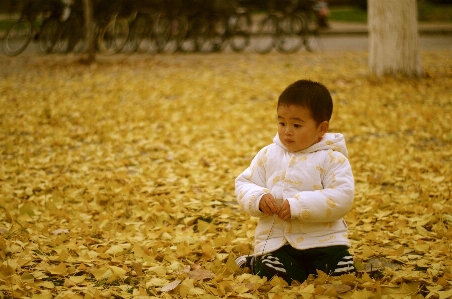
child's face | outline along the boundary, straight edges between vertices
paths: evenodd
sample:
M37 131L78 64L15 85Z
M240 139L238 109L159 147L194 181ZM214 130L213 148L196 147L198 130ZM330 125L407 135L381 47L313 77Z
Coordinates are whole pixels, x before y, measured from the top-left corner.
M296 152L305 149L318 142L328 130L328 122L325 121L318 125L312 116L309 108L293 105L288 106L279 106L277 110L278 114L278 133L281 143L291 152Z

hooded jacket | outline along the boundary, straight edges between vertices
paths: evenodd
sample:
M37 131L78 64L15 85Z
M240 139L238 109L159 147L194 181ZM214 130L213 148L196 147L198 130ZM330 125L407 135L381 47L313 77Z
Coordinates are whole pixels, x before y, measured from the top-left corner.
M237 200L244 211L248 214L259 218L255 233L255 245L254 254L259 255L274 251L288 243L293 247L299 250L338 245L350 246L348 238L348 229L343 217L351 208L354 195L354 180L343 135L338 133L326 133L319 142L299 152L289 152L281 142L277 134L273 139L273 143L260 150L246 170L236 178L235 189ZM276 215L268 216L259 210L259 202L262 196L267 193L271 193L279 206L286 198L290 203L291 219L287 221L280 220Z

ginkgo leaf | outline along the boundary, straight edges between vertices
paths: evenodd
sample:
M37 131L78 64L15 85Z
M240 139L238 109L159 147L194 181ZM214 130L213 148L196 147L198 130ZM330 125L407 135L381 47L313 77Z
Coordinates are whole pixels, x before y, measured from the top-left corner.
M212 272L208 270L202 269L193 269L195 270L191 270L188 274L190 278L195 280L196 281L200 281L214 278L216 275Z
M106 254L117 255L118 253L122 253L124 250L124 248L122 246L118 245L113 245L106 251L105 252Z
M65 264L66 263L60 263L58 266L52 267L47 270L52 274L59 275L65 275L67 272L67 268Z
M53 297L52 293L42 293L40 294L33 294L32 299L49 299L53 298Z
M176 288L181 282L182 281L177 279L172 282L164 286L159 290L162 292L168 292Z

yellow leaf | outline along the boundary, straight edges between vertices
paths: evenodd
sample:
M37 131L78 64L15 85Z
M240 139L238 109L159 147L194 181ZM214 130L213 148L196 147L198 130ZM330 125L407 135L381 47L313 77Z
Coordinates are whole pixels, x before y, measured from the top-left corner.
M119 245L113 245L104 253L112 255L116 255L123 252L124 251L124 247L123 247Z
M35 205L34 205L31 203L27 203L23 205L19 208L19 210L21 215L26 214L30 216L34 216L35 214L34 210L36 209Z
M452 289L450 289L446 291L437 291L434 293L438 294L439 298L440 299L447 299L452 297Z
M198 231L203 234L204 233L205 233L209 230L210 226L210 223L206 222L202 220L198 219L197 223Z
M414 249L415 249L417 253L419 253L423 254L429 252L430 248L431 247L427 244L416 244L414 245Z
M216 276L213 272L209 270L199 269L194 269L188 273L189 277L190 278L195 280L196 281L200 281L213 278Z
M301 292L306 293L311 295L312 294L315 292L315 286L312 284L307 285L305 288L304 287L301 291Z
M48 289L52 289L56 286L52 283L54 282L48 281L38 281L40 282L35 282L35 284L34 285L39 287L43 287Z
M122 268L115 266L110 266L110 268L115 276L120 278L123 279L124 279L126 272L127 271Z
M146 282L146 287L151 287L153 286L162 287L168 284L170 282L166 279L155 277L153 278L152 278Z
M279 286L283 287L288 286L288 283L283 279L277 276L273 276L271 280L270 279L270 284L275 287L275 286Z
M32 299L52 299L53 297L54 296L50 293L42 293L40 294L33 294Z
M361 278L363 282L374 282L372 278L370 277L368 273L365 272L362 277L363 278Z
M79 276L70 276L72 277L68 278L76 284L79 284L83 282L85 280L86 276L87 275L83 275Z
M65 263L60 263L58 266L50 268L48 270L51 274L60 275L66 275L67 273L67 269Z
M90 273L94 275L95 279L99 281L106 278L110 277L113 273L112 270L106 267L102 267L100 268L92 268L94 269L90 270Z
M214 238L214 240L213 240L216 247L224 246L228 244L231 241L227 238L222 236L218 236L220 237Z
M179 257L183 257L189 255L191 253L191 249L190 248L186 242L182 242L177 245L176 254Z
M363 257L365 258L369 258L373 256L374 254L374 252L370 246L365 245L362 247L363 251Z
M361 290L363 291L357 290L355 291L354 291L351 297L353 299L367 299L372 298L374 297L374 293L370 291L366 290Z
M229 255L225 265L225 269L226 271L222 274L227 275L228 275L240 270L240 269L237 264L236 265L235 259L233 255Z
M428 237L430 234L428 230L427 230L423 227L419 225L417 225L416 228L419 234L425 237Z
M21 276L21 280L24 282L29 283L33 283L35 278L34 277L34 276L27 271L25 271Z
M404 248L405 247L402 246L398 247L398 249L395 249L397 250L387 252L387 255L390 256L402 256L404 253Z
M176 288L181 282L181 280L177 279L172 282L164 286L159 290L162 292L168 292Z
M324 296L333 297L337 297L338 295L334 286L330 286L330 287L326 289L326 290L323 294Z

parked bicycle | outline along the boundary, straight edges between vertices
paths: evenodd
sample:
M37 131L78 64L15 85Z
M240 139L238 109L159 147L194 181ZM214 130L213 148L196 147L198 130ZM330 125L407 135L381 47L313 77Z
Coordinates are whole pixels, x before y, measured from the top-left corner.
M150 53L195 52L207 53L224 50L228 46L235 52L243 51L251 44L257 53L267 53L274 49L284 53L292 53L303 47L309 51L314 50L317 36L319 32L316 14L316 0L271 0L261 1L239 0L142 0L138 1L122 0L93 0L95 44L99 53L109 55L123 51L127 53L144 52ZM86 33L82 0L29 0L20 17L8 30L3 41L4 52L11 56L17 55L23 51L32 40L37 41L41 50L45 53L55 53L83 52L86 48Z
M55 39L54 37L50 38L51 33L49 28L53 28L52 24L62 15L62 7L60 1L50 1L40 0L42 1L29 0L22 9L20 18L10 26L7 30L2 43L4 53L9 56L14 56L18 55L24 51L32 40L36 41L39 43L41 50L47 51L48 39Z
M228 19L228 36L229 44L232 50L236 52L240 52L244 50L250 43L252 31L253 22L250 10L245 6L241 5L240 1L236 1L234 7L235 8L234 12Z
M303 36L307 31L307 25L303 15L297 13L296 9L298 5L298 0L268 0L268 14L260 21L257 34L256 33L255 51L264 54L270 52L274 47L279 51L287 53L296 51L301 48L303 41Z

